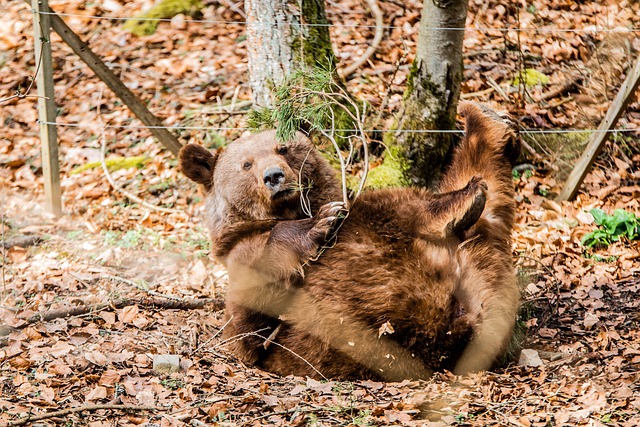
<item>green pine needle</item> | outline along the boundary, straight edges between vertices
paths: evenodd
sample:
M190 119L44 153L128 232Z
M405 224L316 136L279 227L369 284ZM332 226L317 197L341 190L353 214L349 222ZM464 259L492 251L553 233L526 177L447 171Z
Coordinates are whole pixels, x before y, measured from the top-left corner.
M335 132L341 129L349 129L354 127L352 118L353 108L343 96L347 94L335 79L336 74L335 70L320 68L307 68L293 73L280 85L274 89L274 103L276 107L272 109L263 107L255 109L250 113L248 120L248 126L253 131L276 128L276 137L281 141L288 141L294 138L296 132L302 129L328 129Z

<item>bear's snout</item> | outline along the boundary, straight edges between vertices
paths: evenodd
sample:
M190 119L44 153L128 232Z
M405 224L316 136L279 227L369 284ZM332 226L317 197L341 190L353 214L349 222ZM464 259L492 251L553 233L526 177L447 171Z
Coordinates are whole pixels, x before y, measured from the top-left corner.
M263 180L268 189L271 191L272 195L274 195L284 189L285 179L285 174L281 167L270 167L266 169L263 175Z

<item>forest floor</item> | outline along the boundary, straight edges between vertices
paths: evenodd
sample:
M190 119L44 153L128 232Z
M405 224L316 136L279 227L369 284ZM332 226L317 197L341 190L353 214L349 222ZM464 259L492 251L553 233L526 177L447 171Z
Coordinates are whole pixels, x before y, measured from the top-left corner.
M432 380L395 383L322 381L272 375L238 363L220 338L226 271L209 258L210 247L200 216L202 193L176 170L176 162L59 38L52 35L64 210L59 219L43 212L43 184L35 98L16 98L0 103L0 197L2 244L0 248L0 424L117 426L301 425L640 426L640 254L638 241L621 240L601 249L586 249L579 241L596 226L590 209L640 211L640 145L637 132L622 131L608 144L573 203L553 201L571 164L610 104L640 43L638 33L624 30L640 28L640 2L535 0L517 8L492 0L471 0L468 26L481 29L466 31L464 96L512 113L530 147L522 160L533 167L514 174L518 210L513 252L523 291L523 348L537 350L541 366L520 366L517 359L503 369L462 377L440 372ZM176 130L182 142L198 142L212 148L243 133L249 92L243 19L229 0L208 2L197 23L187 16L160 23L155 35L136 38L122 29L122 20L151 5L151 1L87 1L51 0L52 7L167 124L187 127ZM379 49L359 71L347 77L349 91L370 103L386 129L399 109L418 34L421 1L380 1L387 29ZM20 0L0 0L0 100L28 87L35 68L30 7ZM327 1L335 52L345 66L361 55L373 37L373 20L364 0ZM132 202L109 185L101 168L77 168L100 160L101 141L107 144L107 159L132 158L135 165L110 172L116 183L150 203L170 210L164 213ZM179 354L179 372L161 373L153 369L154 355ZM640 104L632 102L617 128L640 128ZM533 85L513 84L522 69L538 70ZM540 132L566 130L588 130L558 134Z

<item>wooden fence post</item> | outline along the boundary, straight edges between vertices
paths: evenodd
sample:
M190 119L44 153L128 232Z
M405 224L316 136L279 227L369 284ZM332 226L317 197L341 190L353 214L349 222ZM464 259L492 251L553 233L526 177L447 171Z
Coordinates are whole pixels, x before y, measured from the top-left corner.
M627 107L640 83L640 57L637 57L634 67L628 71L627 77L597 130L591 136L588 144L584 152L576 163L565 184L557 200L573 200L577 194L582 183L610 135L610 132L615 126Z
M62 209L57 137L56 123L56 111L53 76L50 36L50 16L39 12L49 12L48 0L32 0L33 21L34 29L34 45L36 69L36 80L38 100L39 127L40 131L43 175L44 179L45 209L56 216L61 215Z

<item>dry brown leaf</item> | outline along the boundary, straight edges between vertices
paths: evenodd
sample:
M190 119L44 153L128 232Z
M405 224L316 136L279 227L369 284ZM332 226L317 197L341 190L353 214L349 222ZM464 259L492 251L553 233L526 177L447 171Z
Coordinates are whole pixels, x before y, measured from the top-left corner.
M99 351L95 350L84 354L85 359L90 362L96 365L100 366L104 366L106 365L108 361L106 356L102 353Z
M85 397L85 401L90 402L99 400L106 399L108 395L108 392L106 388L102 386L96 386L96 387L92 389L87 393Z
M140 311L138 305L133 305L122 308L124 309L119 310L118 315L118 319L122 322L126 324L132 324L134 320L138 315Z

